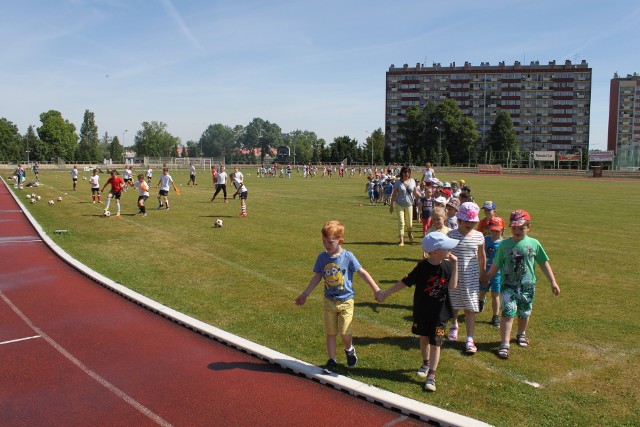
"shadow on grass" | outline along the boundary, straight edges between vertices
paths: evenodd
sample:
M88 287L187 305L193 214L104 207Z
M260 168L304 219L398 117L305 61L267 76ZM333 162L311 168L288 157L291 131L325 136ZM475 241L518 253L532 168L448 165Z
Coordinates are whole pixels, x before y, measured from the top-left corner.
M378 313L379 308L403 309L402 310L412 311L412 305L396 304L381 303L373 302L359 302L354 304L357 307L370 308L373 312Z
M418 258L395 258L387 257L389 258L384 258L385 261L404 261L413 263L417 263L421 260Z
M407 335L409 336L399 336L377 337L365 337L361 336L357 337L353 337L354 346L382 345L394 347L404 350L410 350L419 349L419 340L417 336Z
M425 380L418 378L415 374L417 369L405 369L391 370L368 368L360 368L357 366L353 368L347 368L349 367L339 365L336 371L336 373L347 376L358 375L367 378L374 378L387 380L400 383L414 383L421 386Z
M388 246L398 246L396 245L398 244L385 241L374 241L370 242L345 242L344 244L345 246L350 245L367 245Z

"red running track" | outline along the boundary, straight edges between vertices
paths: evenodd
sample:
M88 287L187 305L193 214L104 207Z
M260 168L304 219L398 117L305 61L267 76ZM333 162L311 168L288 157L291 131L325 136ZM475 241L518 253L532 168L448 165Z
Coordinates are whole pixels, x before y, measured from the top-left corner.
M192 426L230 425L273 426L313 425L410 426L421 422L294 374L182 327L131 302L90 280L55 255L41 239L5 186L0 183L0 426L80 426L89 425L132 426L159 425Z

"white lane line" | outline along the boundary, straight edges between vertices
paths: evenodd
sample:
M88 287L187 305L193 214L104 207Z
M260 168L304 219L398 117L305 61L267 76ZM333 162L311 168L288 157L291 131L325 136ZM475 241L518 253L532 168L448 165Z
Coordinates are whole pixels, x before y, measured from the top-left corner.
M396 424L403 422L408 419L408 417L403 415L404 416L399 416L399 417L383 425L385 426L382 427L390 427Z
M93 371L86 366L79 360L72 355L54 340L32 323L28 317L6 297L2 291L0 291L0 296L25 323L49 344L62 354L66 358L88 375L110 391L160 426L169 427L173 427L170 423L141 404L121 390Z
M34 336L17 339L1 342L0 341L0 345L2 345L19 342L32 339L39 338L40 338L40 335L36 335Z
M42 242L42 240L40 239L35 239L27 240L23 239L15 240L9 240L9 238L6 239L0 238L0 244L8 244L25 243Z

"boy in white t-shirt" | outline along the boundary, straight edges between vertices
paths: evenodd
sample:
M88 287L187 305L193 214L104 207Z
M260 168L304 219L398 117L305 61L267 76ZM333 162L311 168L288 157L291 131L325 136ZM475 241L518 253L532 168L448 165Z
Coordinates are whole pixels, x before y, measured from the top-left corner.
M144 175L139 173L138 177L138 181L132 185L139 190L139 195L137 203L139 208L139 212L143 217L147 216L146 212L146 208L144 204L149 197L149 188L148 184L144 180Z
M96 197L98 203L102 203L101 200L101 195L100 190L98 170L93 168L92 175L89 180L91 186L92 196L92 201L95 205L96 201Z
M157 197L159 205L158 205L157 209L162 209L163 205L161 198L165 198L164 199L165 210L169 210L169 203L168 196L171 186L173 186L174 191L178 191L175 186L174 182L172 178L168 173L168 168L164 168L161 176L156 188L160 187L160 189Z
M76 189L78 178L78 171L77 166L74 165L72 171L71 169L71 174L73 185L73 191L76 191Z
M248 189L244 184L242 180L242 173L235 172L230 175L233 184L236 189L236 191L233 195L234 200L238 194L241 202L241 212L240 217L246 217L247 213L246 202L248 194Z

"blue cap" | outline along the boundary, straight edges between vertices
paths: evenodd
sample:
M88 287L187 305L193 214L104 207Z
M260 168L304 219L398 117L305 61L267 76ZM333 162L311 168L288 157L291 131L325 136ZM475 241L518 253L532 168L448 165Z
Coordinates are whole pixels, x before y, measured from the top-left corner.
M440 232L435 231L430 233L422 239L422 245L423 251L428 253L438 249L444 249L449 250L454 248L459 244L459 240L454 239L450 238L446 235Z

